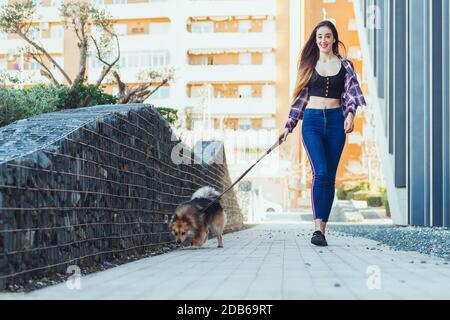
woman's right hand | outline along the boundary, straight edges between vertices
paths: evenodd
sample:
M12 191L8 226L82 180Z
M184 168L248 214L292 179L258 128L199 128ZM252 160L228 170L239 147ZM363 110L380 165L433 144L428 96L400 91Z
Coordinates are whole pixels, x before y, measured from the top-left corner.
M285 129L281 134L279 137L279 142L280 144L284 142L287 138L287 137L289 134L289 130L290 129L286 128Z

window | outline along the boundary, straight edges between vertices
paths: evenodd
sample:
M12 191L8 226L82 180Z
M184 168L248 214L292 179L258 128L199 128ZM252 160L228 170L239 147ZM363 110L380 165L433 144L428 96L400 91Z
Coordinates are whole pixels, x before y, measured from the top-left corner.
M265 129L275 129L276 125L275 119L273 118L263 118L262 121L262 128Z
M210 33L214 32L214 23L212 22L193 22L192 25L192 33Z
M170 22L162 22L158 23L150 23L149 26L150 31L148 32L151 34L164 34L169 33L170 29Z
M38 27L32 27L29 32L30 38L34 39L37 40L35 39L40 39L42 38L41 29Z
M199 55L195 56L192 56L190 62L191 65L208 65L209 59L209 57L205 55Z
M273 52L263 53L263 65L275 65L275 54Z
M7 70L7 60L5 59L0 59L0 71Z
M113 0L113 4L117 4L115 5L122 4L126 4L127 2L127 0Z
M251 98L252 96L252 86L250 85L240 85L238 88L238 94L239 98Z
M102 28L100 26L96 25L92 25L91 28L92 37L93 35L95 38L99 38L101 36L102 32Z
M191 98L197 98L202 97L204 91L206 90L201 86L192 86L190 90L191 92Z
M274 98L275 96L275 86L271 85L264 85L262 89L262 97L265 98Z
M51 38L54 39L62 39L64 34L64 30L62 25L51 26Z
M42 69L41 68L41 65L36 61L34 59L30 59L29 62L29 67L28 69L33 71L38 70Z
M169 52L165 50L158 50L154 51L132 52L122 52L118 65L121 68L144 68L156 66L164 66L170 63L170 59Z
M63 0L52 0L51 2L51 6L55 7L59 7L63 2Z
M161 87L148 98L151 99L165 99L169 98L169 92L170 94L169 86L163 86ZM150 91L154 90L157 87L155 86L149 88Z
M91 3L94 5L104 5L104 0L91 0Z
M127 33L127 24L114 24L114 32L119 36L125 36Z
M242 65L248 65L252 64L252 57L251 53L240 53L239 56L239 64Z
M241 130L250 130L251 128L251 120L249 119L239 119L238 125L238 129Z
M238 31L241 33L245 33L250 32L250 30L252 27L252 22L249 20L240 20L238 23Z
M275 22L274 20L267 20L263 21L263 32L272 33L274 33L276 29Z
M64 57L60 56L56 56L58 57L53 57L53 58L55 61L60 67L64 69ZM52 69L55 70L57 69L55 65L53 63L52 65Z

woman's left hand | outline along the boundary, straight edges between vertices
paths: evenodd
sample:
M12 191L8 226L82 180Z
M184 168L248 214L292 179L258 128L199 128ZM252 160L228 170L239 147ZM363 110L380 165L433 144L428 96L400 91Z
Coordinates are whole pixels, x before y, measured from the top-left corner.
M351 133L353 131L354 127L353 114L351 113L350 112L347 116L347 117L344 124L346 134L347 133Z

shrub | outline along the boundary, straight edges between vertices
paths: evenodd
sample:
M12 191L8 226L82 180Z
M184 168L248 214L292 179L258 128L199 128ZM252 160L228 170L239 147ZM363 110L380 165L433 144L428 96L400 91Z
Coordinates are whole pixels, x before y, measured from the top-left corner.
M28 118L43 113L56 111L63 109L68 97L68 87L61 85L48 85L41 84L23 89L10 89L0 86L0 126L4 126L18 120ZM86 85L81 85L76 88L77 94L77 99L80 101L84 100L89 92L92 94L92 98L88 104L88 106L107 104L116 104L117 97L103 92L102 87L96 87L91 84Z
M371 194L366 191L362 190L358 191L353 193L353 199L356 200L364 201L367 200L368 196Z
M165 107L159 107L155 108L162 117L172 125L176 124L175 123L178 119L178 110L176 109Z
M380 196L370 196L368 197L367 198L367 203L368 207L380 207L384 204L382 202L382 197Z
M370 190L370 182L365 180L360 182L359 181L359 186L361 189L362 190Z
M354 198L354 194L359 191L361 190L361 186L358 185L353 187L350 189L349 190L347 185L342 184L338 187L337 194L337 198L340 200L349 200Z
M387 217L391 217L390 207L389 205L389 201L386 199L384 199L383 202L383 206L384 206L386 211L386 215Z
M64 86L44 85L38 85L24 89L8 89L0 86L0 126L4 126L18 120L31 117L43 113L56 111L63 105L67 90Z
M389 207L389 202L387 198L387 191L385 187L379 187L379 191L381 194L382 201L382 205L384 206L386 211L386 215L387 217L391 217L390 206Z
M108 104L116 104L117 100L117 97L103 92L103 88L94 86L93 84L81 84L76 87L76 94L77 100L81 102L85 100L86 96L90 93L92 97L87 106L103 105ZM64 101L68 100L68 89L66 89L66 93Z
M336 194L338 200L345 200L346 198L346 193L344 189L344 185L342 183L338 188Z

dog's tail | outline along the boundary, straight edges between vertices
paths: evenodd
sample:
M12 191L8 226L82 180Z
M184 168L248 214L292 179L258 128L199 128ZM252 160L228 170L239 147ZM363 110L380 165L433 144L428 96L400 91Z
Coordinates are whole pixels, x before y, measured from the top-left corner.
M212 200L216 198L216 197L220 195L220 193L212 187L208 186L204 186L199 189L192 195L191 200L195 198L207 198Z

